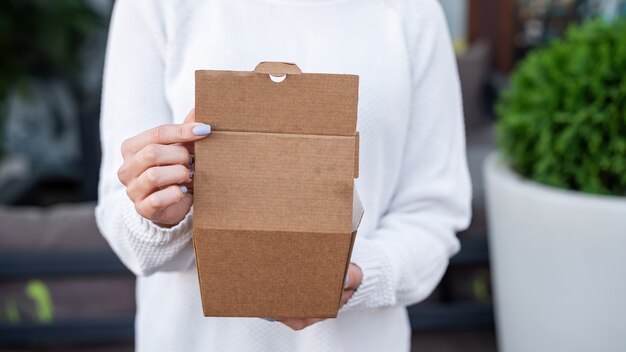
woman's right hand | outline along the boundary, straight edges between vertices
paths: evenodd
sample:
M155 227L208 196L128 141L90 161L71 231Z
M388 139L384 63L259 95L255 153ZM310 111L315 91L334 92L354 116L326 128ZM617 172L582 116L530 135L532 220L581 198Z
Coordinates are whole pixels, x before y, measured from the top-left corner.
M145 218L161 226L170 227L179 223L189 211L193 201L192 193L193 167L193 142L203 138L210 134L211 129L209 125L194 122L195 118L195 110L191 110L183 124L169 124L156 127L128 139L123 142L121 150L124 161L118 172L119 179L126 187L126 193L133 202L138 213Z

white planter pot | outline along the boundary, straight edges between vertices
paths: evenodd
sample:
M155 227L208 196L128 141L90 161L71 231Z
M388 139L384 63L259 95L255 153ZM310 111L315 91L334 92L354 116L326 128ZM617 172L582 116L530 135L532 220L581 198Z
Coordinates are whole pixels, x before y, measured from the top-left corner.
M501 352L579 352L626 352L626 198L597 196L556 189L524 180L509 170L496 154L489 156L484 165L491 263L494 289L498 341Z

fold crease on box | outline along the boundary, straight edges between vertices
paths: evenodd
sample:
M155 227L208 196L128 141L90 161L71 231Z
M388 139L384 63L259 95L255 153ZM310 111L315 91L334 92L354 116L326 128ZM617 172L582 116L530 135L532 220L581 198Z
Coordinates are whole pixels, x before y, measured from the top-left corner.
M355 237L364 210L354 187L354 178L358 177L358 158L359 136L356 130L358 95L358 75L304 73L293 63L262 62L251 72L203 70L196 71L196 121L212 124L212 134L195 145L194 211L193 238L204 316L295 318L328 318L336 316ZM269 75L287 75L282 82L274 82Z

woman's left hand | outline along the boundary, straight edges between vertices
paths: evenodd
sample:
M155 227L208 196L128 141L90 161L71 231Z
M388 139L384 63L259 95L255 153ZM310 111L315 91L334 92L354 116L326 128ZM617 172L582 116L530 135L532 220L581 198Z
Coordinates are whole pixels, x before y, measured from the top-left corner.
M350 263L346 277L346 283L342 292L341 303L342 306L347 303L361 284L363 277L362 270L357 265ZM318 322L325 320L325 319L314 318L310 319L297 319L293 318L291 319L279 319L278 321L297 331L305 328Z

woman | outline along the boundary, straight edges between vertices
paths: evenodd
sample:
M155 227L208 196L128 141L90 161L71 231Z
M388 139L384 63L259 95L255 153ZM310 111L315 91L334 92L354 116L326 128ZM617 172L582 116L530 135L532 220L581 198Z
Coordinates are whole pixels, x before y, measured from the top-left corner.
M137 275L137 351L408 351L410 344L410 328L405 307L428 297L444 273L449 258L460 248L454 233L466 227L470 216L470 186L465 156L461 97L455 60L442 11L436 0L199 0L180 1L118 0L113 13L106 59L101 126L103 153L99 202L96 215L100 229L122 261ZM193 122L194 76L195 69L250 70L260 61L292 61L305 72L351 73L360 75L358 127L360 134L360 176L356 183L365 211L353 253L339 318L326 320L294 319L276 322L261 319L205 318L202 314L191 236L193 174L191 170L193 141L210 137L210 126Z

